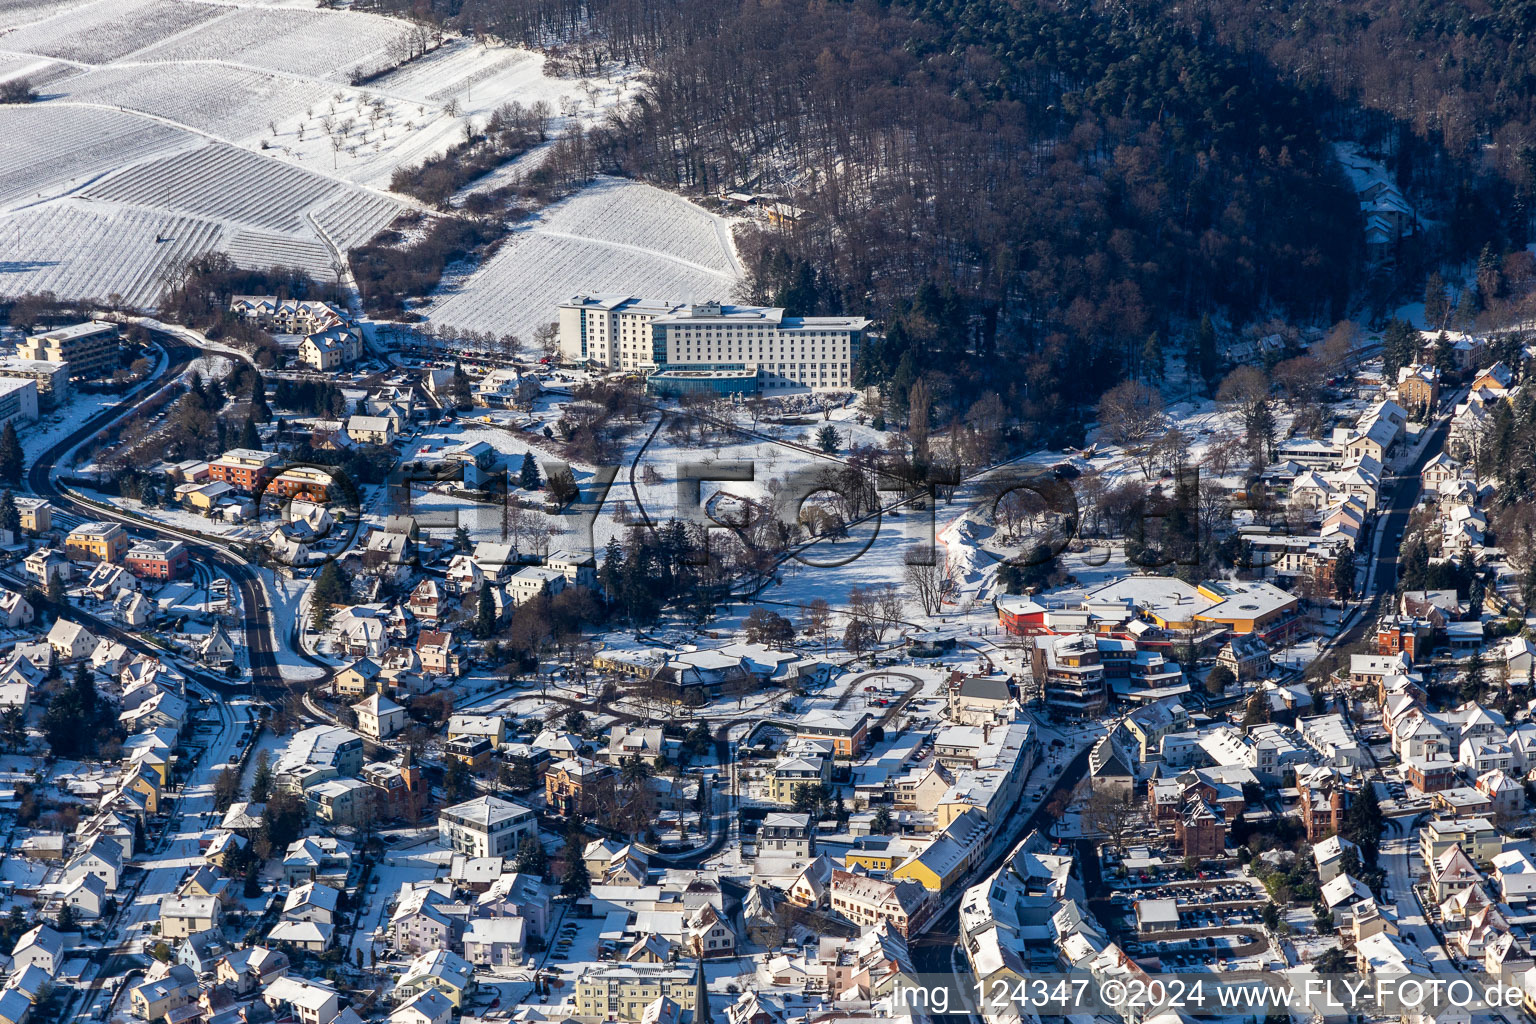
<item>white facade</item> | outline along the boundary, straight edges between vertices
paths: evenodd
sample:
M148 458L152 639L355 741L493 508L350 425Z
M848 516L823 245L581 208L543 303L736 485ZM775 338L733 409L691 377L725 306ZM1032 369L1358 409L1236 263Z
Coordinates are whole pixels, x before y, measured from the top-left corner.
M578 296L559 307L561 355L568 361L594 363L612 370L756 370L761 388L845 388L850 386L854 365L868 320L855 317L789 317L782 308L724 305L717 303L684 304L622 296Z
M14 423L18 428L23 425L35 422L39 416L38 393L38 386L35 380L7 377L0 377L0 427L8 423Z
M532 809L494 796L483 796L443 809L439 817L439 836L443 844L453 850L474 857L513 857L524 838L537 837L538 827L536 814Z

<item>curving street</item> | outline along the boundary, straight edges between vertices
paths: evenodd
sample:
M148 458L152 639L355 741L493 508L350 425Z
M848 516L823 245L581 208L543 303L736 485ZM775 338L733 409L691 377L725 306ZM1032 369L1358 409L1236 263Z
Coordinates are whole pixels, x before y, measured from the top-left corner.
M152 523L105 504L91 501L59 486L54 477L57 462L89 437L132 412L139 400L132 396L86 420L77 430L38 456L28 470L27 485L34 494L48 499L56 508L95 520L107 519L122 524L131 536L181 540L195 563L218 566L239 588L244 639L249 661L251 690L256 696L268 699L284 697L294 685L284 682L278 663L271 605L257 568L242 556L224 546L211 543L199 534ZM165 353L166 363L145 390L156 390L177 378L203 351L174 336L152 330L152 337ZM126 644L141 650L146 649L141 638L73 608L70 613ZM199 672L200 681L224 691L235 688L227 681Z

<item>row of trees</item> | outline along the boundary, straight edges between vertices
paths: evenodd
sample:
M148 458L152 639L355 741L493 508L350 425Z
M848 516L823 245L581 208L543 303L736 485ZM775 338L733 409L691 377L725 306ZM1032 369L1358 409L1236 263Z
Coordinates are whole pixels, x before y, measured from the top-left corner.
M472 122L466 121L465 139L417 166L397 168L391 177L390 188L439 207L447 207L450 197L462 187L547 139L548 124L552 111L547 101L540 100L527 107L515 101L496 107L481 130L475 131Z

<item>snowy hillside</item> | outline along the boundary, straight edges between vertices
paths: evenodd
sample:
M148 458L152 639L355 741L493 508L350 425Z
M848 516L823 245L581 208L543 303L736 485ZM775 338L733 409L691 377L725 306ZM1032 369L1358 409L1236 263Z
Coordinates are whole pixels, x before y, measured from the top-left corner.
M627 180L605 178L545 212L539 220L511 236L491 260L463 278L444 285L427 312L431 321L456 329L518 334L527 340L538 325L554 319L554 305L584 291L623 293L683 301L726 300L734 298L741 276L726 222L690 202L651 186Z
M542 57L525 51L452 38L425 55L399 63L431 42L425 30L409 23L369 14L315 9L311 1L207 3L196 0L0 0L0 81L25 78L40 96L31 106L0 106L0 252L5 260L0 295L50 288L62 298L105 299L113 291L138 304L153 304L161 291L156 275L173 260L216 248L246 266L298 265L331 279L345 249L365 242L413 203L386 191L392 171L439 153L462 138L466 120L481 122L504 102L548 103L554 129L596 117L618 99L625 84L545 78ZM362 88L345 84L358 76L378 75Z

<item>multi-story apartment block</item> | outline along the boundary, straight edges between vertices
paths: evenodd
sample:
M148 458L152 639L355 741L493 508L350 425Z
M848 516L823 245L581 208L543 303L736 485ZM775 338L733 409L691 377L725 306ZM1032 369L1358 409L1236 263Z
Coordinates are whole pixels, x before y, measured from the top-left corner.
M276 453L253 449L236 448L226 452L218 459L209 464L209 480L225 483L244 493L253 493L262 488L268 480L277 475L283 462L281 456Z
M73 560L119 563L129 547L128 534L117 524L105 522L88 522L82 524L69 533L65 541L65 551Z
M870 321L855 317L790 317L783 308L724 305L717 302L686 304L624 296L577 296L559 307L561 354L568 361L592 363L611 370L651 371L651 389L665 392L708 391L724 392L793 388L827 389L851 386L852 369Z
M69 363L68 372L71 378L92 379L111 376L121 363L121 346L118 325L108 322L90 321L27 337L16 349L19 360Z
M38 384L32 380L0 376L0 426L10 423L19 424L35 423L39 414Z
M1103 713L1107 709L1108 699L1103 668L1096 638L1090 634L1069 634L1060 636L1042 636L1037 638L1032 649L1033 677L1042 682L1045 702L1049 711L1061 717L1083 719Z
M805 714L798 723L797 738L804 740L821 740L830 744L835 757L852 758L862 752L866 744L869 715L863 712L816 711Z
M35 382L40 404L49 407L69 400L69 364L61 361L33 360L10 357L0 359L0 377L27 379Z
M524 837L536 837L538 829L537 817L532 809L494 796L483 796L444 809L439 815L439 832L441 840L455 851L474 857L513 857Z
M663 996L671 999L682 1012L691 1014L699 1005L700 978L698 969L655 964L633 963L603 968L583 976L576 984L576 1016L583 1021L640 1021L647 1006Z
M314 466L294 466L286 469L271 479L265 493L283 498L297 498L319 503L327 501L333 481L331 474Z
M136 542L129 548L125 560L126 568L138 577L164 581L178 579L190 569L190 557L184 543L174 540L142 540Z

